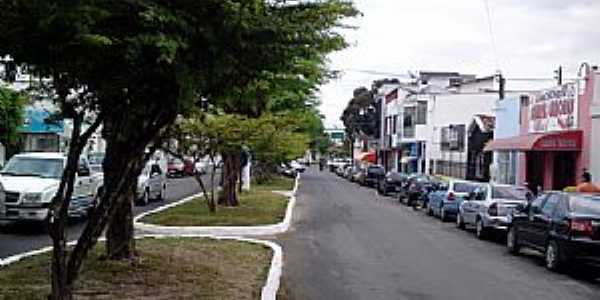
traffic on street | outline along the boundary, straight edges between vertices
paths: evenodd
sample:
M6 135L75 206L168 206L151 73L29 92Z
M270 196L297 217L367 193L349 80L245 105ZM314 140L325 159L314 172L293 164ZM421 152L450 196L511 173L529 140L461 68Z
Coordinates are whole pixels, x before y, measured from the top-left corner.
M456 217L449 216L442 222L439 212L434 219L426 205L414 207L400 202L397 193L389 193L387 197L370 186L354 183L333 173L312 168L302 175L293 229L281 238L286 252L286 269L285 278L291 299L596 299L600 291L600 273L597 267L586 263L564 265L560 272L549 271L546 256L535 248L525 249L526 236L520 234L527 230L522 217L518 217L519 251L506 238L506 231L499 227L478 239L476 225L454 221ZM455 200L471 191L477 194L477 184L462 181L453 183L453 188L443 184L444 180L437 179L448 195L456 191ZM598 213L597 206L600 201L592 196L593 200L571 200L575 216L582 206L586 211ZM569 229L579 238L587 239L589 244L598 237L595 225L589 237L583 222ZM600 255L596 248L590 255L596 258ZM544 200L539 199L532 202L534 207ZM498 215L509 215L508 209Z
M1 221L0 226L0 259L10 256L46 247L51 245L51 240L46 231L43 223L39 222L28 222L30 223ZM144 206L134 206L134 214L136 215L201 192L194 178L189 177L168 179L166 186L166 198L162 201L153 201ZM72 218L66 233L70 240L76 240L85 226L85 219Z

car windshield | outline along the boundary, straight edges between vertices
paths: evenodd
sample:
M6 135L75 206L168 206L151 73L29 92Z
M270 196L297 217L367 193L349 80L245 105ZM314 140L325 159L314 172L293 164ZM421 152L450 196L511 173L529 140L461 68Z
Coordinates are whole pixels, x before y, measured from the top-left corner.
M88 157L89 163L93 165L101 165L103 162L105 156L104 153L93 153L95 154L90 154Z
M571 198L570 205L570 211L583 214L590 215L600 215L600 196L577 196Z
M523 200L527 200L527 196L529 191L525 188L521 187L507 186L492 186L492 199L504 199Z
M459 193L470 193L474 192L477 187L477 185L468 183L455 183L454 186L454 192Z
M378 166L372 166L374 167L369 167L368 170L369 172L374 173L380 174L384 174L385 172L383 168Z
M63 171L63 160L61 159L28 158L22 157L15 157L10 160L2 171L2 175L21 176L33 176L47 178L61 178Z

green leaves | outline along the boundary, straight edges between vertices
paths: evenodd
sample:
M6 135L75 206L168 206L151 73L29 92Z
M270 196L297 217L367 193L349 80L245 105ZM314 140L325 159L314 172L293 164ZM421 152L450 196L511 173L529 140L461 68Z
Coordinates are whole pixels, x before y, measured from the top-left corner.
M24 110L27 100L25 96L21 94L2 87L0 87L0 143L6 146L15 146L18 142L18 133L17 129L23 124Z

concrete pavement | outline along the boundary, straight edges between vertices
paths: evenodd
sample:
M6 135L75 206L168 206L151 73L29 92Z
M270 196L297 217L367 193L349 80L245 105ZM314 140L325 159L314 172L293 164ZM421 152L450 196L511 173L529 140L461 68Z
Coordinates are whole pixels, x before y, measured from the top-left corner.
M600 294L600 282L596 279L589 279L589 272L563 275L549 272L544 269L542 259L539 255L527 254L517 257L508 254L501 239L495 242L477 240L471 232L457 230L452 223L443 223L399 204L391 198L377 196L374 190L355 185L330 173L309 169L302 177L291 231L278 237L285 252L284 279L292 300L307 299L406 299L415 300L446 299L597 299Z
M8 224L10 225L0 226L0 258L4 258L13 255L45 247L50 245L51 241L47 233L37 224ZM190 177L191 178L169 179L166 200L161 202L155 201L146 206L135 206L134 211L135 215L181 199L201 191L194 179ZM77 239L79 235L85 226L85 222L75 222L68 227L67 234L70 239Z

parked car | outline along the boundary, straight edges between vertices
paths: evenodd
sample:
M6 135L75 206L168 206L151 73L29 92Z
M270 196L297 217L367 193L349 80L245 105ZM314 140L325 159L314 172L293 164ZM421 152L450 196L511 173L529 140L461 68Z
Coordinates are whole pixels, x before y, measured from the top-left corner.
M335 172L336 169L340 166L341 166L352 163L352 162L350 159L346 158L336 158L329 160L327 163L328 168L330 172Z
M383 166L377 165L370 165L365 168L365 173L363 177L362 178L361 184L365 186L376 188L381 178L385 177L385 170Z
M13 156L7 163L0 173L0 219L15 221L37 221L41 222L47 219L49 212L48 207L58 189L68 158L62 153L25 153ZM68 216L80 218L88 216L90 210L94 208L103 189L103 178L100 173L96 174L91 172L87 158L81 156L79 160L72 198L68 210Z
M433 179L431 176L424 174L411 174L400 189L400 191L398 194L398 201L407 205L411 206L417 201L421 199L421 202L425 203L427 194L430 192L430 186L432 183Z
M590 262L594 264L600 264L600 195L580 194L570 194L562 192L549 192L540 196L529 205L523 205L514 210L511 215L507 239L507 249L514 254L518 254L522 246L544 253L546 267L551 270L559 270L573 262Z
M148 163L144 168L138 178L137 191L137 197L139 205L145 205L149 204L150 200L163 200L166 198L167 180L165 173L157 163Z
M278 173L286 177L291 178L296 178L297 174L297 171L289 165L284 163L282 163L278 168Z
M298 162L294 160L290 162L290 166L296 170L297 172L301 173L305 172L306 168L303 164L301 164Z
M91 171L95 173L99 173L103 172L103 162L105 157L105 153L97 152L93 153L88 154L88 160L90 168Z
M344 169L344 172L343 177L348 180L351 181L352 179L353 171L355 168L355 167L351 165L347 165Z
M356 167L353 173L352 177L352 181L359 184L363 184L364 180L364 178L366 175L366 168L361 166L360 167Z
M175 158L173 158L168 161L167 166L167 176L170 177L174 177L183 176L184 174L184 163L181 159Z
M444 222L452 217L456 217L459 209L459 206L463 199L468 198L477 188L479 184L471 182L458 180L451 180L438 186L438 188L433 192L429 194L429 202L427 208L428 215L438 217Z
M467 225L474 225L476 228L476 236L480 239L485 239L490 232L495 231L506 232L509 223L508 218L508 211L520 205L526 205L531 192L527 188L518 186L490 184L485 184L480 186L466 199L460 204L456 222L458 228L463 228Z
M196 167L194 163L191 159L185 159L183 163L183 168L182 175L185 176L195 176L196 172L197 172Z
M403 183L408 179L408 174L391 171L384 176L380 178L378 185L378 192L383 195L388 195L391 191L391 193L395 193L399 192L401 188Z
M339 177L343 177L348 166L347 164L343 164L345 165L338 166L335 171L336 175L341 176Z

